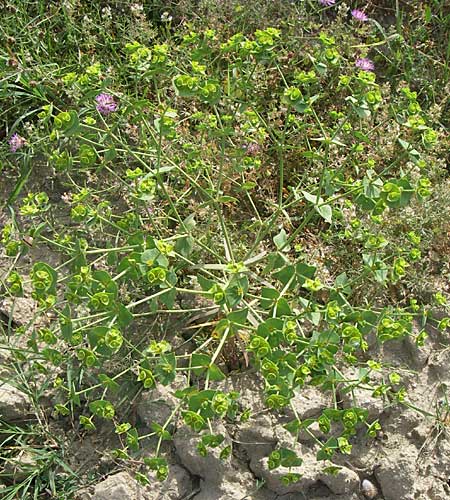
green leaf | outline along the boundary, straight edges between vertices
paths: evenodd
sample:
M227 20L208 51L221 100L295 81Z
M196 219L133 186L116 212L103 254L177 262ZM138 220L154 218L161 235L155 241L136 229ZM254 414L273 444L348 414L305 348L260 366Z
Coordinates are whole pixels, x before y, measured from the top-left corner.
M211 104L216 104L219 102L221 94L221 85L217 80L213 79L208 79L200 88L198 94L202 101Z
M159 299L161 303L165 305L168 309L172 309L174 305L177 293L176 288L169 288L167 292L159 296Z
M398 141L401 147L406 151L410 151L412 147L410 143L409 142L404 140L400 138L398 138Z
M335 452L338 447L338 443L336 438L330 438L323 446L318 452L316 456L317 460L321 461L323 460L327 460L331 459Z
M322 161L324 160L324 156L312 151L308 151L301 153L301 157L302 156L308 159L318 160Z
M183 221L183 225L182 223L183 230L190 231L191 231L195 228L197 224L195 220L195 213L188 215Z
M208 406L204 404L208 402L211 403L214 397L218 392L214 390L204 390L192 395L189 399L189 409L194 412L196 412L201 409L205 410ZM209 411L207 415L202 412L202 415L212 417L214 413L210 408L210 413Z
M187 257L192 253L194 245L194 238L191 237L193 236L187 235L177 240L174 248L176 252L185 257Z
M112 379L105 374L99 374L98 377L103 386L115 393L120 389L120 385Z
M275 318L271 317L273 318L269 318L264 322L259 324L257 331L258 335L264 338L269 338L270 342L271 341L277 342L282 340L282 332L284 324L283 320L279 318ZM276 335L277 332L281 335Z
M227 195L222 195L224 196L219 196L216 201L220 203L237 203L239 200L234 197Z
M316 420L311 418L309 418L304 420L303 420L300 425L300 428L303 429L308 427L313 424Z
M340 410L329 408L324 410L323 409L323 414L327 417L332 421L338 421L342 420L342 416L344 412L344 410Z
M244 191L249 191L253 189L257 186L257 183L250 181L246 181L241 185L241 189L246 190Z
M306 111L309 107L309 102L305 100L298 100L293 104L293 108L300 113L302 113Z
M223 435L219 434L219 435L208 434L203 436L202 437L201 442L206 446L208 446L214 448L218 447L223 442L225 438Z
M279 452L281 456L281 465L285 467L294 467L301 466L303 462L303 461L300 457L299 458L295 452L286 448L280 448Z
M316 207L315 207L317 212L319 213L326 222L331 223L332 221L332 210L331 206L326 204L327 205L320 205Z
M210 380L213 381L220 381L225 379L226 378L224 374L219 368L216 364L211 364L208 369L207 372Z
M69 398L72 403L77 406L81 406L81 402L79 394L78 395L75 387L75 383L71 380L70 371L68 371L68 375L67 380L68 386L70 387Z
M157 423L151 423L151 427L154 432L163 440L172 440L172 435L160 425Z
M96 271L92 273L92 277L94 281L93 288L94 292L102 291L106 291L107 293L111 294L115 297L117 297L118 290L118 286L116 282L112 280L112 279L109 273L105 271Z
M94 401L89 404L89 408L92 413L97 416L107 419L112 419L115 414L114 406L109 401L103 400L97 400L99 401Z
M261 291L261 299L260 303L262 308L265 309L270 309L273 305L276 300L279 296L279 292L276 289L272 288L264 287Z
M174 392L174 396L179 399L184 399L193 395L199 392L195 387L187 387L181 390L179 389Z
M85 430L94 430L96 429L95 424L94 424L91 419L94 417L91 417L89 418L83 415L81 415L79 419L80 423L80 425L82 425Z
M113 147L112 147L107 150L106 150L104 154L104 158L105 162L109 162L113 160L117 157L117 153L115 148Z
M280 231L273 239L277 249L281 251L287 252L290 250L290 246L286 245L288 240L288 238L285 230L282 228Z
M296 271L294 266L292 265L288 265L283 268L279 271L273 273L273 276L280 281L284 285L286 285L291 279L295 274ZM295 285L295 280L293 280L289 288L293 288Z
M303 262L298 262L295 266L295 271L299 278L298 280L300 285L302 285L305 281L305 279L313 279L316 271L316 267L305 263Z
M118 304L116 309L114 313L117 317L117 324L122 328L124 328L130 324L133 320L133 314L122 304Z
M263 271L263 275L267 274L273 271L274 270L282 268L285 265L289 262L286 256L285 257L282 253L276 252L272 252L274 253L270 253L267 257L267 264Z
M234 308L239 304L243 298L245 293L244 289L240 286L236 284L230 284L225 291L225 300L229 308Z
M29 159L25 159L25 166L21 170L21 174L7 200L5 205L12 205L18 197L27 182L29 177L33 169L33 163Z
M60 314L60 328L61 334L64 339L69 342L72 338L73 330L73 324L71 318L71 313L69 305L66 305Z
M176 370L176 358L174 353L169 353L160 357L159 361L155 368L155 374L157 374L159 380L163 385L167 385L175 380Z
M200 376L209 366L211 362L211 359L209 355L203 354L194 353L193 355L192 353L192 360L191 364L192 370L193 371L195 375Z
M354 199L354 200L357 205L363 210L368 211L370 211L374 209L376 205L376 202L372 199L365 195L361 193Z
M290 306L288 302L285 298L282 297L276 301L276 316L278 317L291 315L292 313Z
M205 278L201 275L197 275L197 280L199 284L203 291L208 291L214 286L215 282L209 279Z
M161 467L166 466L168 465L166 459L165 459L161 457L151 457L153 458L148 457L144 457L143 461L144 461L145 465L149 467L152 470L156 470Z
M284 425L282 426L289 432L294 435L295 435L299 432L301 423L298 419L291 421Z
M228 321L233 324L240 325L245 325L248 313L248 309L247 308L239 310L235 311L234 311L228 314L227 317Z
M156 262L161 253L157 248L146 249L141 255L140 260L144 265L145 263L148 267L152 267ZM157 264L161 265L159 262ZM162 266L165 267L167 266Z
M230 445L223 448L219 456L220 460L226 460L230 457L232 449Z
M355 108L356 112L358 116L358 117L363 119L368 118L371 116L371 112L367 105L363 104L359 106L356 106Z
M324 204L324 200L320 197L312 194L305 191L301 191L305 199L313 204L315 209L319 214L323 218L330 224L332 220L332 209L330 205Z
M340 290L343 294L347 295L351 293L352 290L350 284L347 274L343 272L336 277L334 284L335 288Z
M131 450L135 452L139 451L139 444L138 433L136 429L132 427L126 434L126 441L127 445Z
M317 196L312 194L305 191L302 191L302 193L305 199L315 205L323 201L320 197Z

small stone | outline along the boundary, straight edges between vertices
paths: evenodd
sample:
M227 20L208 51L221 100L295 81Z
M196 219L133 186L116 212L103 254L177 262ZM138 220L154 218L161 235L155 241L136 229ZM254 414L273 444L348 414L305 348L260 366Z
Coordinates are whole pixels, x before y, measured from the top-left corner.
M225 436L225 440L222 446L217 448L208 449L208 454L204 457L197 452L197 445L199 441L199 435L188 428L182 427L177 431L174 437L174 444L180 463L193 474L201 478L199 494L195 496L196 500L211 500L215 499L240 500L255 489L255 479L246 469L241 462L237 461L233 456L227 460L220 459L221 447L232 444L224 426L218 423L214 429L215 434L221 434Z
M226 461L219 459L220 449L216 448L209 449L206 457L199 454L197 450L197 445L200 439L198 434L191 430L187 427L183 426L176 433L174 437L174 445L178 456L182 465L188 469L193 474L199 476L209 482L220 482L222 476L229 465ZM222 425L218 425L215 429L215 434L221 434L226 436L226 430ZM224 444L230 444L226 438Z
M153 423L164 425L174 409L179 403L179 401L173 394L176 390L181 389L185 386L185 379L182 375L178 375L174 382L167 386L164 386L160 384L155 388L144 393L143 394L137 408L137 411L140 418L148 427Z
M270 454L271 451L275 448L277 440L273 426L269 415L265 414L260 414L255 417L251 417L248 422L242 423L237 430L236 435L237 444L246 452L247 456L253 460L261 458Z
M291 402L298 416L302 420L317 416L326 408L330 405L331 400L331 396L326 394L322 391L314 387L303 386L298 390L296 390Z
M417 472L415 468L415 461L417 453L409 455L406 448L404 453L382 461L379 467L375 468L375 475L380 487L385 500L413 500L415 497L415 493L417 476Z
M121 472L110 476L96 485L93 499L98 500L139 500L143 498L143 489L127 472Z
M316 450L298 444L293 450L297 455L304 460L301 466L291 468L280 466L275 469L269 469L267 456L259 460L255 460L251 458L249 466L255 477L263 479L267 488L279 495L296 494L303 494L311 488L316 486L322 479L322 475L323 464L317 461L316 456ZM283 476L289 472L301 474L301 480L287 485L283 481Z
M4 468L5 473L10 476L14 476L14 480L20 482L27 478L36 467L36 458L35 454L31 451L27 450L21 450L17 456L7 462Z
M378 494L378 490L376 486L370 481L368 479L364 479L362 482L361 486L361 490L364 496L369 499L374 499Z
M436 478L432 478L432 483L426 493L429 496L425 497L430 499L428 500L448 500L450 497L450 488L445 482L440 480Z
M283 495L295 493L303 493L317 482L317 474L314 474L315 478L308 477L307 470L306 473L304 467L291 467L291 468L280 466L272 470L268 467L268 459L267 457L257 461L252 460L250 463L250 468L256 478L257 477L263 479L266 486L278 495ZM288 473L296 473L301 475L301 480L288 485L284 485L283 478Z
M185 469L178 465L171 465L169 468L169 476L165 481L161 482L156 479L151 473L148 478L151 482L151 486L141 486L128 472L122 472L112 475L92 488L88 488L78 491L75 496L75 500L168 500L178 500L185 497L192 490L191 479L189 475Z
M86 489L82 489L75 493L74 500L92 500L92 494Z
M325 474L321 476L321 481L326 484L329 489L336 495L341 495L349 493L357 490L359 485L359 477L357 473L350 469L345 467L341 467L339 471L335 474Z
M37 309L37 303L34 299L26 297L16 297L12 298L6 298L0 302L0 313L11 319L16 325L21 326L26 325L33 320L33 317Z
M187 471L179 465L169 465L169 477L163 482L157 480L153 472L149 474L150 484L146 489L146 494L141 498L147 500L178 500L188 495L192 490L192 484L191 477Z
M211 482L200 481L200 492L194 496L195 500L240 500L254 497L247 497L255 487L248 484L243 485L233 482L224 481L220 484L210 483Z
M15 387L7 383L3 383L0 387L0 418L8 422L15 422L30 419L31 415L30 408L31 410L31 403L29 397L24 393Z

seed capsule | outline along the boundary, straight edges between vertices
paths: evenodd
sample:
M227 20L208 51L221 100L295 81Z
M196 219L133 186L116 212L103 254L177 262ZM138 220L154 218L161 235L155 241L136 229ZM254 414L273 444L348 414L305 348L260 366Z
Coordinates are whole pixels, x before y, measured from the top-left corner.
M363 479L361 487L362 492L366 498L370 499L374 499L378 494L378 490L376 486L371 482L367 479Z

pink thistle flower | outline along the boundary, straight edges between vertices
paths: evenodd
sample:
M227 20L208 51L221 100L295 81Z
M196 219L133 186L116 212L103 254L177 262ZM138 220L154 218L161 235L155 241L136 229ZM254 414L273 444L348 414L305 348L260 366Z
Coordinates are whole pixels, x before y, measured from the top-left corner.
M9 140L10 150L11 152L15 152L26 144L26 142L25 138L21 137L19 134L15 133L16 134L13 134Z
M96 108L101 114L106 115L116 111L118 106L114 99L112 95L106 93L102 93L98 95L97 94L96 99L97 104Z
M321 5L329 7L334 5L336 0L319 0L319 2Z
M358 9L354 9L351 11L351 15L357 20L361 22L365 22L369 19L367 15L366 15L364 11Z
M355 62L355 66L360 69L364 71L373 71L375 68L373 61L368 58L358 58Z

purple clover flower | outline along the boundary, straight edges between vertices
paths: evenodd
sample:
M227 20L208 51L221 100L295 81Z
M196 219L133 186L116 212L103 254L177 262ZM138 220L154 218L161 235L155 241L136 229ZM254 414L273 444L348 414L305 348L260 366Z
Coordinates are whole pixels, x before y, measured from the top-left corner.
M364 11L358 9L354 9L351 11L351 15L357 20L361 22L365 22L369 19L367 15L366 15Z
M319 0L319 2L321 5L329 7L334 5L336 0Z
M372 60L368 58L358 58L355 63L355 66L360 69L364 71L372 71L376 68Z
M10 150L11 152L15 152L26 144L26 140L18 134L14 133L9 140Z
M106 93L102 93L98 95L97 94L96 99L97 104L96 108L101 114L106 115L116 111L118 106L114 99L112 95Z

